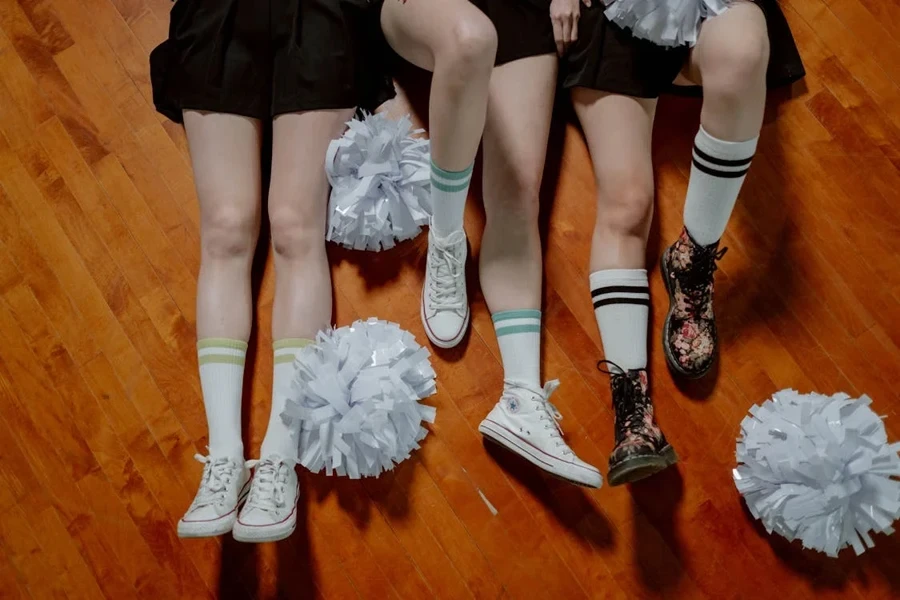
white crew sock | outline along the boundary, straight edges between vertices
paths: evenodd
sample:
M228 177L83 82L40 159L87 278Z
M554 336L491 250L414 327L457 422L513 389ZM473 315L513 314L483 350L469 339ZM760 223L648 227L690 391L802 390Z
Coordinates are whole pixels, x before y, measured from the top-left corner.
M222 338L206 338L197 341L198 359L201 387L209 431L209 450L211 457L230 457L243 462L243 446L241 434L241 414L243 379L247 345L245 341Z
M276 454L288 459L297 460L298 454L297 440L293 438L290 430L281 416L285 409L287 400L291 392L292 382L295 373L294 362L297 352L306 346L312 344L313 340L298 338L289 338L276 341L273 345L274 353L272 396L272 404L266 434L261 446L260 458Z
M535 390L541 390L540 372L541 311L533 309L504 311L493 314L492 318L500 348L505 380L514 382Z
M431 226L437 237L444 238L455 232L463 229L463 218L466 200L473 169L473 164L462 171L455 172L443 170L432 161L431 166L431 198L433 210Z
M693 240L705 247L720 240L726 228L757 146L758 137L743 142L732 142L720 140L709 135L701 126L695 138L692 167L684 210L684 223Z
M643 369L647 367L647 342L649 311L649 287L646 269L610 269L597 271L590 274L590 283L596 318L600 332L606 361L610 361L623 370Z

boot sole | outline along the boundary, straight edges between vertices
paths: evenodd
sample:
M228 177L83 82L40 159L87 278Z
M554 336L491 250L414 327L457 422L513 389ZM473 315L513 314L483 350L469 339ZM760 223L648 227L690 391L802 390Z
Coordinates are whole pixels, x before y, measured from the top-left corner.
M678 457L673 447L669 444L658 455L640 456L625 460L610 468L607 479L612 487L635 482L651 476L677 463Z
M564 476L551 470L552 466L534 455L530 449L517 439L515 435L492 423L484 421L479 426L479 431L487 440L520 456L537 467L554 477L571 484L591 489L596 489L602 486L602 476L598 475L600 485L594 485Z
M683 377L690 379L700 379L708 373L718 358L718 347L715 348L713 358L705 370L698 372L690 372L683 369L678 363L670 348L668 341L668 335L671 317L675 309L675 292L667 265L665 259L665 251L660 260L661 270L661 274L664 280L669 299L669 306L663 326L662 333L662 344L667 364L670 370Z

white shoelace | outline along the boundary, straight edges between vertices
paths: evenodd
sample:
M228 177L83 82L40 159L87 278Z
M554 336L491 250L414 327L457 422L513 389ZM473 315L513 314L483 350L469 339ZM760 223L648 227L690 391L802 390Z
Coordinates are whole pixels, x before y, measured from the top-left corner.
M267 457L260 460L249 460L246 464L247 468L255 469L251 484L249 495L244 510L256 508L273 514L285 506L285 490L288 478L288 470L293 468L293 464L279 457Z
M527 397L532 401L541 414L540 420L548 420L546 428L551 430L549 435L556 440L556 447L563 447L562 453L570 455L574 454L562 437L563 433L560 421L564 418L557 407L549 401L550 396L561 386L559 380L552 380L545 383L542 390L538 392L511 381L504 381L504 390L522 390ZM518 399L522 397L514 394Z
M227 500L226 496L229 485L234 477L234 472L239 466L233 459L226 457L216 458L195 454L194 458L205 465L199 489L191 506L190 511L207 506L213 505L222 506Z
M429 262L432 268L429 295L432 307L436 310L457 310L464 307L463 292L465 284L464 277L464 262L455 255L455 244L442 245L435 240L429 246ZM465 244L465 237L461 243Z

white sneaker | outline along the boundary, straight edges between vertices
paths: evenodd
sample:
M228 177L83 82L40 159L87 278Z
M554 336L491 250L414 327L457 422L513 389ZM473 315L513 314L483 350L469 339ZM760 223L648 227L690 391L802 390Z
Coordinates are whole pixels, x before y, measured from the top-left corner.
M281 540L290 536L296 527L299 486L295 468L295 461L273 454L258 460L247 461L247 467L255 468L250 487L249 495L233 528L233 535L236 540L243 542L264 542Z
M514 452L550 474L578 485L595 488L602 486L602 478L598 469L578 458L562 438L562 430L558 423L563 418L554 405L549 402L549 398L559 385L558 379L546 383L542 391L535 391L509 382L505 383L502 397L479 426L479 431L488 439Z
M195 458L200 462L205 464L199 489L190 507L177 524L177 535L182 538L194 538L218 536L231 531L236 521L238 510L247 495L250 475L242 460L229 457L214 458L197 454Z
M420 311L426 334L433 344L441 348L452 348L462 340L468 327L470 318L466 289L465 268L467 252L467 244L465 232L460 230L445 238L439 238L430 230L425 280Z

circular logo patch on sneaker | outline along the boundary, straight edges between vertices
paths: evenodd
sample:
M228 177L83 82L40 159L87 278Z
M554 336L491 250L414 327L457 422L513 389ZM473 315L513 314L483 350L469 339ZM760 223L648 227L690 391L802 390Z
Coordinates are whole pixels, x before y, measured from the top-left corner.
M520 408L520 404L518 399L512 398L507 398L506 401L508 411L512 413L517 413Z

